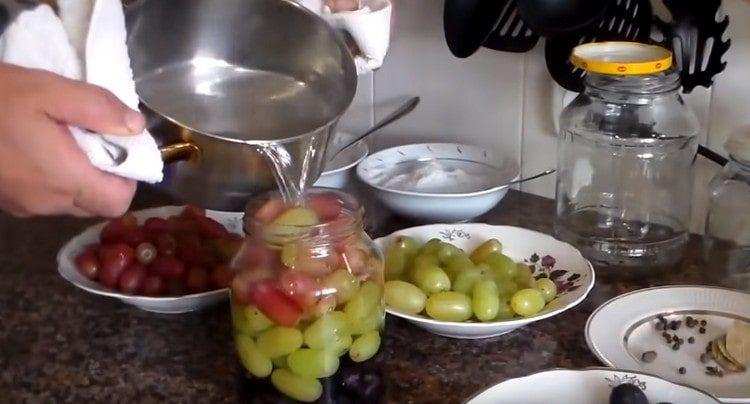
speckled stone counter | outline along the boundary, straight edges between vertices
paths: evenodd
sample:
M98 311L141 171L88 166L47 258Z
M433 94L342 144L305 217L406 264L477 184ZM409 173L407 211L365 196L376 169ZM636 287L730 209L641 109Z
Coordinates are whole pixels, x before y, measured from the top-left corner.
M53 403L174 402L189 403L284 402L282 398L248 383L244 379L232 351L228 308L226 304L201 312L182 315L158 315L144 312L115 300L92 295L69 284L57 274L55 256L65 241L94 222L67 218L14 219L0 214L0 403ZM503 380L554 367L576 368L600 365L587 349L583 331L586 319L594 308L615 295L647 286L680 283L706 283L700 258L700 238L692 237L689 247L689 255L679 269L650 280L612 282L600 278L587 300L576 308L552 319L540 321L507 335L483 340L456 340L433 335L397 319L388 317L384 345L370 368L381 375L384 388L383 402L460 403L480 390ZM518 192L511 192L495 209L479 220L494 224L515 225L550 233L554 205L550 200ZM374 238L413 224L390 214L381 207L372 204L368 209L368 230ZM169 199L143 189L136 198L134 209L168 203Z

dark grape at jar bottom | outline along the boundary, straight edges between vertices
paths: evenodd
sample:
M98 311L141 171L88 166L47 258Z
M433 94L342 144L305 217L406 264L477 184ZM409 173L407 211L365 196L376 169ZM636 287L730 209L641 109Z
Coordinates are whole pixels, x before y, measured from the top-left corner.
M250 204L245 215L245 230L247 237L232 263L235 274L231 290L231 305L235 344L238 357L247 375L262 382L257 385L271 386L288 397L305 402L312 402L349 389L357 392L355 402L362 402L379 390L380 379L366 373L361 376L351 373L349 364L365 362L375 356L379 349L385 314L383 292L384 273L382 256L364 231L362 222L363 210L356 200L348 194L330 190L314 190L307 195L302 206L289 206L272 193Z

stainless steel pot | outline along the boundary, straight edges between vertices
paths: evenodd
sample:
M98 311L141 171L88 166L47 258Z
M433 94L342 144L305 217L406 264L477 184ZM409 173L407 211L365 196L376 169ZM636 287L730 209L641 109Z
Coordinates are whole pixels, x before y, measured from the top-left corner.
M293 160L300 160L311 138L320 151L311 163L311 181L317 178L322 170L325 145L339 118L351 103L356 89L356 71L351 55L340 35L322 19L291 0L141 0L130 5L127 10L128 42L137 89L152 133L161 147L166 166L165 179L159 186L186 202L213 209L240 211L252 195L275 187L273 172L257 147L274 142L285 142Z

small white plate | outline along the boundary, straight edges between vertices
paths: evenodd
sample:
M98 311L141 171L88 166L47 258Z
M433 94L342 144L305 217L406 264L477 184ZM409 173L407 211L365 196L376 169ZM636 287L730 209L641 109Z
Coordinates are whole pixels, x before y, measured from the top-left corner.
M357 167L357 176L366 184L371 187L376 197L392 210L403 216L429 223L461 222L482 215L494 207L506 194L509 188L508 183L518 178L519 167L516 161L486 148L477 146L452 143L425 143L400 146L380 151L365 158ZM419 171L423 184L415 188L411 180L396 184L391 183L396 177L403 180ZM454 175L437 175L436 167L451 171ZM463 171L461 175L454 174Z
M699 404L717 404L717 400L706 392L687 386L667 381L658 377L640 372L626 371L602 368L589 368L581 370L555 369L544 371L523 377L507 380L493 386L470 399L466 404L514 404L518 403L531 404L571 403L580 404L608 404L612 388L624 383L634 384L642 390L650 403Z
M595 310L587 321L585 332L589 348L602 362L611 367L647 372L677 382L691 385L711 393L726 403L750 402L750 372L735 374L726 373L722 378L706 375L705 366L718 366L714 363L702 364L699 359L708 342L723 334L735 319L750 323L750 294L734 290L715 287L697 286L664 286L639 290L615 297ZM673 351L655 328L656 316L662 314L669 320L683 319L682 326L676 331L668 330L671 334L675 333L686 341L678 351ZM699 327L687 328L684 320L687 315L707 321L705 334L699 334ZM640 358L644 351L657 351L657 359L650 363L644 363ZM678 374L679 367L686 367L686 375ZM689 337L695 337L693 345L686 342Z
M496 237L503 245L503 253L518 262L531 260L533 255L539 258L535 264L535 276L544 273L550 275L560 284L565 284L566 288L561 288L556 304L552 302L540 313L531 317L493 322L450 322L435 320L422 315L414 315L387 308L388 313L406 319L419 327L436 334L448 337L466 339L487 338L504 334L536 321L555 316L575 306L585 298L593 286L595 277L593 267L574 247L545 234L522 228L509 226L496 226L480 223L467 223L463 224L441 224L421 226L404 229L375 240L382 252L397 236L410 236L423 244L433 237L449 242L466 251L470 251L488 239ZM557 261L552 268L541 267L541 257L551 255Z
M325 187L341 189L347 185L350 179L352 172L352 168L361 162L369 153L368 145L363 140L356 143L340 153L332 160L328 160L329 157L327 152L324 170L314 185L318 187ZM340 148L354 139L353 135L341 132L336 134L336 136L333 141L328 147L332 153L338 151Z
M67 242L59 252L57 257L58 265L58 271L63 278L80 288L94 294L116 298L127 304L133 305L143 310L152 312L173 314L193 311L201 309L228 299L228 289L222 289L177 297L153 297L129 295L108 288L95 281L88 279L77 270L74 263L75 258L86 246L99 241L99 235L106 222L104 222L90 227ZM207 211L205 215L223 224L231 233L242 234L242 221L243 213ZM141 224L149 217L159 217L166 218L180 213L184 206L167 206L132 212Z

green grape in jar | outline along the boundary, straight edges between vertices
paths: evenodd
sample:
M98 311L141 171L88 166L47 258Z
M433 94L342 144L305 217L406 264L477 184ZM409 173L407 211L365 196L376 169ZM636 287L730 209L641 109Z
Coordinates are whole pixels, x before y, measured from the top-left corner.
M350 335L350 326L346 314L340 311L332 311L323 315L306 328L303 334L304 343L310 348L323 350L330 349L346 344L346 337Z
M551 302L557 295L557 287L554 281L548 278L541 278L536 280L535 289L539 290L543 294L544 298L547 303Z
M319 219L314 210L302 207L295 207L287 210L278 217L264 229L264 236L266 240L273 244L283 245L299 238L310 230L310 227L319 224Z
M485 322L494 320L496 317L499 309L500 301L497 286L493 280L481 280L474 285L472 296L472 307L474 314L480 321Z
M415 285L416 285L426 293L429 294L450 290L451 286L451 281L447 274L438 265L429 265L423 266L414 267L411 274L411 277Z
M257 307L252 305L244 306L232 303L231 308L232 319L235 330L239 332L254 336L274 325L272 321L260 311Z
M351 332L352 335L360 335L372 330L379 330L382 328L385 316L385 312L383 306L378 306L364 317L358 318L349 317Z
M470 259L476 264L478 264L485 261L485 260L489 254L494 253L502 253L502 244L498 240L493 238L486 241L472 251L470 255Z
M287 362L288 355L284 355L286 356L282 356L272 359L271 361L272 363L274 368L286 368L288 367Z
M500 277L513 279L517 273L517 265L511 258L503 254L495 252L488 255L483 262L490 266L496 277Z
M383 286L372 281L365 281L357 292L345 305L344 311L349 319L359 319L365 317L378 307L381 307L383 302Z
M544 295L538 290L529 288L520 290L511 296L511 307L516 314L526 317L534 315L541 311L545 305Z
M472 315L472 307L471 300L467 295L452 291L446 291L434 294L428 297L426 304L426 311L429 316L437 320L460 322L468 320Z
M339 269L328 275L322 282L324 289L328 289L335 290L336 300L336 304L342 304L347 302L357 292L359 285L359 281L346 269Z
M287 359L288 368L293 372L298 375L311 378L323 378L331 376L336 373L339 367L339 359L335 352L331 350L326 350L303 348L290 354Z
M476 267L471 267L457 274L455 280L452 285L452 289L457 292L465 294L471 294L475 284L479 281L483 279L483 271Z
M319 399L322 394L322 386L318 379L301 376L285 369L276 369L271 375L271 381L274 387L284 394L296 400L304 402L313 402Z
M362 362L370 359L378 352L381 342L380 334L376 331L370 331L363 334L356 339L352 344L349 353L350 358L355 362Z
M385 283L384 288L385 301L388 306L400 311L411 314L416 314L423 311L427 297L423 291L416 286L410 283L398 280L394 280Z
M300 348L303 342L303 336L299 329L287 327L277 326L262 332L258 337L257 344L260 351L270 358L275 358L289 354Z
M243 334L235 334L235 344L241 363L246 370L254 376L260 378L267 377L272 372L272 363L270 359L260 351L251 337Z
M531 268L527 264L521 263L517 263L517 271L514 280L520 288L534 288L535 282Z

